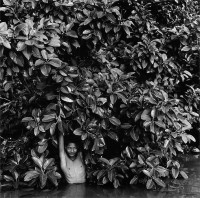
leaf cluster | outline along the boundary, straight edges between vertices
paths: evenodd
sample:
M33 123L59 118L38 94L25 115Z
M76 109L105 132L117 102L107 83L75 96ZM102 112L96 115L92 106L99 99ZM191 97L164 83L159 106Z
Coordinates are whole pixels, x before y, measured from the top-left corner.
M62 0L57 1L53 0L3 0L3 4L0 10L3 19L0 23L0 100L1 118L0 125L2 134L13 134L17 126L25 126L24 131L34 135L37 139L36 149L40 157L32 155L32 159L36 165L34 169L26 173L25 180L40 184L41 189L46 186L47 177L57 186L57 180L60 176L53 167L50 172L46 169L54 160L45 158L45 153L49 147L50 143L57 148L57 137L58 131L66 135L74 134L82 140L85 156L85 161L88 168L88 180L94 181L100 184L113 183L115 188L127 181L132 184L138 182L146 184L147 188L164 187L165 183L161 177L168 177L177 178L179 174L186 178L185 173L178 169L173 160L180 152L184 153L184 146L191 141L195 141L194 135L188 134L194 123L199 123L200 96L198 59L200 32L200 20L197 9L199 5L194 1L190 1L126 0L121 1L117 0L76 0L72 1ZM106 159L104 153L109 147L110 140L118 142L120 155L116 158ZM157 161L157 165L152 164L152 160Z

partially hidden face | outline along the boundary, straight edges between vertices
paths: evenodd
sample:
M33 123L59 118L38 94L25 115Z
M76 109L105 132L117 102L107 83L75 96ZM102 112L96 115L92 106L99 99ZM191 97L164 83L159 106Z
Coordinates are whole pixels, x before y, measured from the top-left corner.
M75 143L69 143L66 148L66 151L69 157L76 157L78 151L77 147Z

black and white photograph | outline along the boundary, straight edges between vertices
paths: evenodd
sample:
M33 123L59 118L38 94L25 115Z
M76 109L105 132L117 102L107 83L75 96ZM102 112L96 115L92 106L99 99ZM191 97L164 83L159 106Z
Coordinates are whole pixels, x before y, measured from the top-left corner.
M0 0L0 198L200 198L200 0Z

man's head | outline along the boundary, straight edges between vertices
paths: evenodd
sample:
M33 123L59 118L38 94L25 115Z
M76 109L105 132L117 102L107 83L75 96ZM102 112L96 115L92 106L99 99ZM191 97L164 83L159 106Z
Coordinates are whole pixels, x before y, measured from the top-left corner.
M65 150L68 157L73 160L76 159L77 156L79 151L79 148L77 140L74 138L68 137L65 143Z
M78 148L76 144L77 143L71 142L70 142L66 145L65 150L66 148L66 152L69 158L74 159L77 157L78 152Z

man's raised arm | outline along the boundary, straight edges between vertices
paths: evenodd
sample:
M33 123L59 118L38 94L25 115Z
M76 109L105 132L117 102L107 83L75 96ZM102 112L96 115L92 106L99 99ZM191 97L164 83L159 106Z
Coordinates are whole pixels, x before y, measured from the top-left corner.
M64 167L62 166L66 165L65 151L64 148L64 138L62 133L60 131L59 136L59 155L61 163L61 167Z

